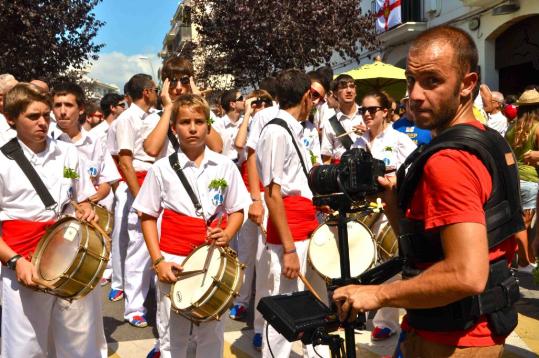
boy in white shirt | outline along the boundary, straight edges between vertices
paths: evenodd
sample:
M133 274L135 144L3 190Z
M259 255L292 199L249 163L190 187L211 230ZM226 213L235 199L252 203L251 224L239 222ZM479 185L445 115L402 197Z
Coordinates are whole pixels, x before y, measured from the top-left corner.
M167 158L157 161L148 172L147 176L132 206L141 213L142 230L158 279L158 317L159 345L162 357L185 357L187 353L191 322L182 316L171 312L171 300L166 296L170 291L170 285L177 281L177 272L182 270L180 264L196 247L208 240L215 240L216 245L225 247L243 223L243 211L250 203L247 190L234 163L227 158L206 148L206 138L208 131L209 105L202 97L195 95L182 95L175 101L172 113L174 131L180 140L180 147L177 153L178 162L203 209L197 211L187 192ZM224 328L223 321L208 321L192 327L197 345L196 357L221 357L223 353L223 340ZM216 213L224 213L228 215L226 228L206 228L206 221ZM160 234L158 234L157 219L163 213ZM225 184L216 189L211 183L218 180Z
M57 141L47 136L50 118L50 98L32 84L21 83L8 92L5 99L6 116L8 121L17 131L16 143L21 147L23 153L34 168L57 205L52 209L47 209L34 188L18 164L1 153L0 158L0 193L0 221L2 225L2 236L0 240L0 260L10 268L2 270L3 301L2 308L2 356L7 357L53 356L60 357L107 357L107 348L102 323L102 312L95 309L95 302L100 300L100 287L96 288L84 298L71 302L35 290L38 269L30 262L30 253L35 252L38 243L45 232L59 217L71 199L78 201L80 209L76 214L80 220L93 220L95 215L87 199L95 194L95 190L79 164L79 156L72 144Z

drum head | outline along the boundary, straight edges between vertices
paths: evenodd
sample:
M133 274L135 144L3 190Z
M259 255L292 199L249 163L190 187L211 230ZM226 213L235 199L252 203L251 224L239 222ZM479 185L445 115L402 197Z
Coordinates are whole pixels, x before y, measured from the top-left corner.
M340 258L338 246L338 226L323 224L314 232L309 245L309 260L316 271L326 278L334 279L341 277L340 266ZM356 277L371 267L376 260L376 249L373 241L371 232L361 223L354 221L349 221L347 224L351 277Z
M208 272L205 274L202 273L198 275L184 279L179 279L173 286L171 292L171 300L175 308L182 310L188 308L199 301L214 285L213 277L218 278L222 258L220 249L216 246L212 254L208 268ZM182 264L184 272L200 270L203 269L210 246L205 245L197 248Z
M45 280L52 280L56 279L68 270L73 262L78 252L81 239L81 225L76 219L64 221L56 227L47 235L42 238L44 245L39 261L38 273Z

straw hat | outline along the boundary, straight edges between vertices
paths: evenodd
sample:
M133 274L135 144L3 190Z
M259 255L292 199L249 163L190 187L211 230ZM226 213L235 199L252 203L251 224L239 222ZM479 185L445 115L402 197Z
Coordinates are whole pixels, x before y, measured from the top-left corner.
M539 105L539 93L536 89L532 89L530 90L524 91L518 100L516 104L519 106L535 105Z

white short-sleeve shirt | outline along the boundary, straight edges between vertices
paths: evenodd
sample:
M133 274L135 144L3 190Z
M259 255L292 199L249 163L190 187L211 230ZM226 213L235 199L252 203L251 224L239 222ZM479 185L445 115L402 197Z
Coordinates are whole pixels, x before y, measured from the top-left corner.
M272 124L264 127L260 136L256 149L257 166L262 183L266 187L272 182L281 186L281 192L282 196L291 196L298 195L310 199L312 198L312 193L309 187L307 177L304 172L297 152L293 144L291 135L281 126ZM307 171L312 167L308 152L304 145L303 136L303 125L286 111L280 110L276 117L284 119L291 131L302 155Z
M116 128L116 141L118 153L123 150L127 150L131 152L133 156L133 166L136 171L147 171L151 166L155 158L147 154L144 150L143 143L147 135L154 128L147 124L143 122L150 117L150 113L146 113L139 107L133 103L129 108L120 114L116 121L118 122Z
M73 144L77 149L82 160L82 166L91 179L93 184L97 186L103 183L112 183L121 179L121 177L109 151L108 150L105 143L99 138L92 137L89 132L82 128L81 129L81 136L76 142L72 142L71 138L65 133L61 132L57 129L58 133L54 132L56 139Z
M249 130L247 139L246 146L256 151L257 144L261 134L262 130L267 123L278 116L279 110L279 105L274 105L274 106L262 109L253 116L249 125Z
M369 148L369 149L375 159L383 160L386 166L386 171L397 170L405 161L409 154L415 150L417 146L406 134L396 130L390 125L388 125L385 130L381 133L370 143L370 135L368 130L352 144L352 148Z
M198 168L180 149L178 153L178 161L191 187L198 199L202 207L204 219L207 220L218 211L222 213L232 213L250 206L251 201L247 189L235 164L226 157L206 148L202 162ZM172 168L168 158L162 158L153 165L148 172L144 182L133 204L134 209L154 217L158 217L163 209L169 209L193 217L197 217L194 205L176 173ZM228 186L223 189L209 189L211 181L224 178Z
M223 141L223 149L222 154L226 156L230 159L239 164L240 159L243 159L243 153L238 152L237 148L235 146L235 140L240 127L243 121L243 117L240 117L235 123L230 119L228 115L225 114L223 117L219 118L212 124L212 128L216 130L219 134Z
M38 173L41 179L58 205L55 210L47 210L29 180L15 161L9 159L0 153L0 195L0 221L13 220L47 221L57 219L70 200L83 201L95 193L95 189L80 165L79 155L76 149L72 144L47 138L47 147L42 153L35 153L19 140L24 153ZM66 178L63 171L68 168L77 173L78 179Z
M323 125L321 145L321 155L332 157L334 159L339 159L346 150L341 141L336 135L328 119L326 123ZM336 114L338 120L346 132L352 131L353 127L364 123L361 115L357 113L351 118L345 115L341 111ZM349 135L353 143L359 137L354 133L350 133Z

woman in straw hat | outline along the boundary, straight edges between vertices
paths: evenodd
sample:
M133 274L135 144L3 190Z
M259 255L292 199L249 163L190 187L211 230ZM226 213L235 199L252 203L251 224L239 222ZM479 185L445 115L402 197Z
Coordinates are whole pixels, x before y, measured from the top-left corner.
M513 149L517 158L520 178L520 188L524 219L527 229L529 229L532 218L536 210L539 176L538 177L537 166L539 162L539 92L534 89L524 91L517 102L518 108L518 117L506 134L506 138ZM528 237L527 230L517 234L519 246L519 266L526 266L535 261L533 253L529 248Z

